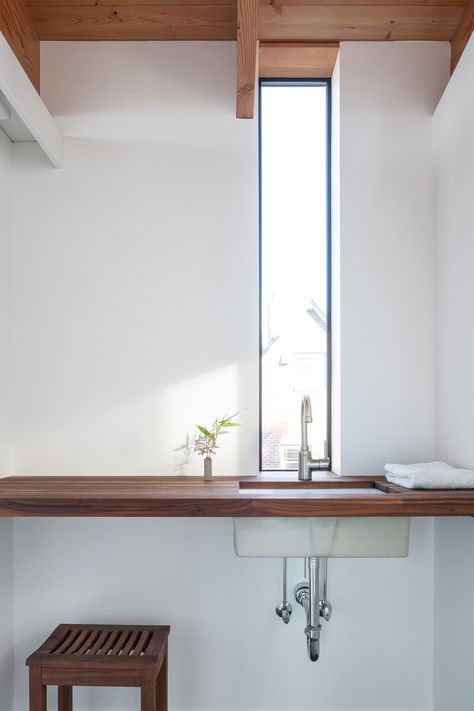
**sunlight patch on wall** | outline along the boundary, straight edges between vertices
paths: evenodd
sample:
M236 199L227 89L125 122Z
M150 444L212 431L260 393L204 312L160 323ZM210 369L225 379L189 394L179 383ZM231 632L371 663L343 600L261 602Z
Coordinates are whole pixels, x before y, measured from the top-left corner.
M161 436L166 445L169 464L169 473L177 475L201 475L203 470L202 458L193 452L193 441L197 431L196 424L210 426L215 418L241 411L237 419L243 425L222 436L220 446L214 457L214 475L239 475L239 461L241 440L245 437L246 417L245 404L242 400L239 385L239 372L236 364L231 364L182 381L167 388L161 401L161 412L159 417L162 429Z

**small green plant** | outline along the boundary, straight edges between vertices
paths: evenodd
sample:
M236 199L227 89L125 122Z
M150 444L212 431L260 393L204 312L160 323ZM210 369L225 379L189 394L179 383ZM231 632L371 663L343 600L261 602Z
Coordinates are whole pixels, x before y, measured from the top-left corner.
M197 427L200 432L195 441L194 446L194 451L205 457L211 457L219 447L217 441L220 435L226 434L226 428L237 427L241 425L233 420L240 413L238 412L232 415L225 415L224 417L215 419L211 426L207 427L198 424Z

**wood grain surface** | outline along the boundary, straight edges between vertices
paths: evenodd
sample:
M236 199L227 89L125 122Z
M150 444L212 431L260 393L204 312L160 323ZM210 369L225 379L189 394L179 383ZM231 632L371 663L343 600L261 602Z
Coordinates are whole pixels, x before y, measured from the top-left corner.
M261 0L258 9L258 40L263 41L294 42L335 42L347 40L452 40L461 20L466 4L465 0L364 0L289 0L285 2ZM109 0L27 0L29 15L41 40L235 40L237 36L237 0L129 0L119 0L114 3ZM253 10L251 0L241 0L242 8Z
M331 78L339 51L339 43L333 43L319 44L315 43L259 43L259 77L264 78Z
M269 485L268 477L216 478L211 482L205 482L200 477L9 477L0 479L0 516L15 517L224 517L271 516L474 516L474 490L426 491L405 489L389 484L381 477L359 477L341 478L327 474L319 476L312 484L317 493L311 498L307 498L295 476L281 476L271 480L271 489L280 489L277 495L262 488ZM379 495L359 493L334 494L326 490L339 486L377 488L384 492Z
M257 35L258 17L258 0L237 0L237 77L236 114L237 118L253 118L255 105L255 89L257 77L258 43Z
M452 41L451 54L451 71L453 72L457 65L468 42L474 30L474 0L470 0L463 13Z
M0 29L38 93L40 89L40 47L39 40L23 0L0 0Z

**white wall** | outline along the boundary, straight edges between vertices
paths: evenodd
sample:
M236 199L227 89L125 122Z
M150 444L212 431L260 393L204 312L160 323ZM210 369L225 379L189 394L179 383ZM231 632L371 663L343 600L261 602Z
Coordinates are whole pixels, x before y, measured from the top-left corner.
M9 474L11 452L10 445L10 356L11 332L11 224L12 144L0 129L0 274L0 476Z
M474 518L437 518L435 525L435 575L434 580L435 594L434 637L434 711L443 711L451 709L458 711L472 711L474 695L474 681L472 671L474 655L473 650L474 620L473 602L474 596L474 555L473 551L474 531Z
M436 216L436 312L437 318L436 341L436 456L457 465L474 468L474 440L472 432L474 417L474 382L472 372L474 357L474 285L473 278L474 260L472 199L474 194L474 144L472 134L474 122L474 37L472 37L434 115L433 134L435 162ZM436 590L435 627L435 708L440 711L451 708L461 711L471 710L474 697L474 678L472 674L474 621L474 550L474 518L437 520L436 525L435 586Z
M315 665L307 661L303 609L296 609L288 627L276 618L274 608L281 597L280 560L238 558L232 552L232 523L229 519L85 520L25 520L15 523L15 609L16 711L26 711L27 681L24 659L56 624L62 621L171 623L170 656L170 708L174 711L301 711L431 711L432 617L432 539L430 530L418 520L413 523L411 556L397 560L330 560L330 595L335 615L323 631L321 660ZM77 694L77 711L129 711L137 706L133 692L87 691ZM293 561L289 576L290 590L302 577L302 561Z
M414 43L342 43L340 55L340 233L340 245L336 245L340 258L340 292L334 300L341 313L339 352L342 401L340 406L341 468L344 474L379 474L387 460L410 461L429 459L433 453L433 200L431 150L431 116L449 77L449 45L445 43Z
M242 428L235 432L215 459L216 473L257 472L258 342L257 123L234 120L234 48L226 43L190 45L167 43L45 43L42 48L42 96L67 136L65 171L58 173L46 170L37 151L25 145L16 149L17 182L14 201L16 227L13 254L15 368L18 385L16 396L16 471L21 473L82 474L162 474L184 466L187 473L201 473L203 463L196 458L188 468L176 451L194 431L196 421L205 424L227 410L242 410ZM31 195L29 211L22 208L22 194Z
M88 474L198 472L200 462L179 462L175 451L196 423L228 408L243 408L242 426L215 460L219 473L253 474L257 468L258 342L257 126L234 118L235 47L227 43L45 43L42 52L44 98L66 134L66 170L50 172L34 146L15 147L13 278L13 351L15 366L15 467L17 473ZM172 709L206 710L357 711L427 711L432 708L433 533L431 521L413 521L410 558L401 561L331 561L331 597L336 612L324 635L321 661L314 665L307 662L301 609L286 628L273 615L280 593L278 561L237 559L233 556L230 520L59 521L19 520L15 525L16 711L26 711L25 656L57 622L70 620L165 621L172 624ZM429 344L433 334L430 154L430 114L447 73L446 45L346 45L341 52L341 221L342 331L342 448L344 473L379 473L386 459L432 455L432 353ZM78 699L89 710L130 708L130 693L83 692ZM302 572L293 565L289 584L297 582Z
M439 455L459 465L474 466L474 439L472 435L472 423L474 419L474 382L471 371L471 365L474 359L474 333L472 326L474 307L474 285L472 274L474 259L472 198L474 190L474 144L472 138L472 127L474 119L474 97L472 86L474 71L474 38L472 38L435 113L433 123L433 136L435 161L436 213L436 302L437 323L436 344L437 361L436 376L436 438Z
M0 313L0 477L10 473L10 317L11 310L10 297L10 253L11 231L11 190L12 146L1 130L0 133ZM0 707L8 711L12 708L13 694L13 633L12 610L12 523L8 520L0 520Z
M340 113L341 105L341 58L339 52L333 72L331 83L331 272L331 387L332 405L331 428L331 465L334 472L341 473L342 444L341 439L341 353L342 349L341 330L341 287L340 283L341 233L340 225L341 211L341 186L340 182L341 162L340 150L341 146L341 117Z
M13 526L11 521L0 519L0 526L0 706L3 711L11 711L13 707L14 667L14 642L13 619L13 570L12 547L12 536Z

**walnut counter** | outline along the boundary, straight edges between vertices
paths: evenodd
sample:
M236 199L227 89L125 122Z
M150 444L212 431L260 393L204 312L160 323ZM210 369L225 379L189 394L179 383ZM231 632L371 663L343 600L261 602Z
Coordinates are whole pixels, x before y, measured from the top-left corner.
M7 517L219 517L278 516L474 516L474 490L430 491L410 490L389 484L381 477L337 477L331 474L317 475L312 483L298 483L295 475L229 478L217 477L211 482L205 482L199 477L73 477L8 477L0 479L0 516Z

